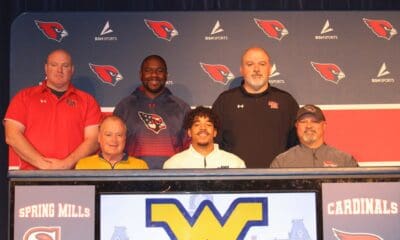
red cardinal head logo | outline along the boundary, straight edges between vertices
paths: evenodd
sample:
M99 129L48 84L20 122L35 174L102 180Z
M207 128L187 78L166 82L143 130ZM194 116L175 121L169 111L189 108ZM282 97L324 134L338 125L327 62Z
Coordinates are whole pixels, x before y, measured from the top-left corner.
M225 85L231 80L233 80L235 77L228 67L224 65L218 64L212 64L200 63L201 66L205 73L206 72L212 80L218 83Z
M364 23L365 23L377 37L383 38L389 40L395 35L397 34L397 30L393 27L391 23L385 20L370 19L364 18L363 18Z
M336 84L342 79L346 76L345 75L343 71L335 64L331 63L321 63L311 62L311 64L315 71L317 71L320 75L323 78L327 81L332 82Z
M353 233L341 231L334 228L332 228L333 233L336 238L336 239L341 240L382 240L384 239L379 236L374 234L368 233Z
M162 130L167 128L167 127L162 117L156 114L152 113L146 113L139 111L138 114L140 118L148 129L157 134Z
M178 35L178 31L175 28L170 22L164 21L156 21L144 19L144 21L147 26L153 33L153 34L159 38L169 41L171 41L172 38Z
M263 20L254 18L254 20L257 25L268 37L278 40L280 40L289 33L287 29L280 21L276 20Z
M109 65L97 65L89 63L89 65L91 69L103 83L110 84L110 85L114 86L118 83L117 82L123 79L123 76L119 73L118 69L113 66Z
M35 19L35 23L36 25L48 39L54 40L58 42L62 42L61 41L64 37L68 36L68 33L60 23L56 22L44 22L36 20Z

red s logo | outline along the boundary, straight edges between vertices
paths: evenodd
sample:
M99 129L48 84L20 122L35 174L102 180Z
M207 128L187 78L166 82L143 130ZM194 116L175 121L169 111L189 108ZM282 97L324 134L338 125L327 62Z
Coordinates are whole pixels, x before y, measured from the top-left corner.
M28 229L25 233L23 237L23 240L61 240L61 227L57 226L59 227L35 227Z
M200 63L200 64L202 68L209 76L212 79L216 82L226 85L229 81L234 79L235 77L228 67L224 66L226 65L217 64L213 65L213 64Z
M89 65L91 69L103 83L110 84L110 85L114 86L118 83L117 82L123 79L123 76L119 73L118 69L113 66L109 65L97 65L89 63Z
M383 38L389 40L395 35L397 34L397 30L393 27L391 23L385 20L380 20L363 18L364 23L368 26L377 37Z
M311 64L315 71L317 71L320 75L323 78L327 81L332 82L336 84L342 79L346 76L345 75L343 71L335 64L331 63L321 63L311 62Z
M153 33L153 34L159 38L169 41L171 41L172 38L178 35L178 31L175 28L170 22L164 21L156 21L144 19L144 21L147 26Z
M36 20L35 19L35 23L38 29L41 30L44 35L49 39L54 40L58 42L62 42L61 41L64 37L68 36L68 33L60 23L56 22L44 22Z
M268 37L278 40L280 40L289 33L287 29L280 21L276 20L263 20L254 18L254 20L257 25Z
M384 239L379 236L374 234L366 233L353 233L341 231L334 228L332 228L332 230L336 239L341 240L382 240Z

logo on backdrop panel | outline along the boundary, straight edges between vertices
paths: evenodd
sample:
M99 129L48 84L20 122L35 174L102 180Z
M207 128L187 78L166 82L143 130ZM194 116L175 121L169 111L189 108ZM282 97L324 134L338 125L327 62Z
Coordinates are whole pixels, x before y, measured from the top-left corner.
M228 40L228 36L226 35L220 34L224 32L224 30L221 25L219 20L217 20L211 31L209 36L205 36L205 40L209 41L210 40Z
M367 26L377 37L387 39L385 40L390 40L393 36L397 34L397 31L389 21L380 19L371 19L363 18L363 19L364 22Z
M289 34L289 33L286 27L280 21L276 20L263 20L254 18L254 20L257 26L270 38L272 38L280 41L283 37Z
M334 82L332 83L338 84L338 82L344 78L345 78L345 74L338 65L331 63L323 63L311 62L311 64L315 71L317 71L323 79L329 82Z
M39 227L33 227L27 230L23 236L23 240L61 240L61 228L60 226L52 227L46 227L43 226Z
M354 240L382 240L384 239L375 234L369 233L358 233L341 231L337 229L333 228L332 229L333 233L337 240Z
M89 64L90 68L102 82L110 85L115 86L119 81L123 79L123 76L122 76L117 68L111 65L97 65L90 63Z
M36 20L34 20L35 23L37 27L48 39L53 40L59 42L61 42L64 37L68 36L68 33L63 26L63 25L58 22L47 22Z
M234 75L227 66L220 64L213 64L201 63L200 61L200 65L204 72L206 72L212 80L218 83L225 85L230 81L234 79L235 77Z
M166 21L156 21L152 20L144 19L144 21L147 27L152 31L155 36L161 39L168 40L166 41L171 41L173 37L178 36L178 32L176 29L170 22Z
M389 78L386 76L392 74L388 70L385 62L384 61L380 68L377 74L376 78L372 78L371 81L373 83L379 84L380 83L394 83L395 81L395 79L393 78Z
M321 30L320 35L316 35L315 38L317 40L337 40L338 38L338 36L337 35L327 34L333 32L334 30L331 26L329 20L326 20L325 24L324 25Z
M115 41L119 39L115 36L105 36L114 32L108 20L103 27L101 33L100 31L100 36L96 36L95 39L95 41Z
M280 76L280 72L278 71L275 63L274 63L271 68L269 78L269 83L272 84L284 84L285 82L285 80L279 79L271 79L278 76Z

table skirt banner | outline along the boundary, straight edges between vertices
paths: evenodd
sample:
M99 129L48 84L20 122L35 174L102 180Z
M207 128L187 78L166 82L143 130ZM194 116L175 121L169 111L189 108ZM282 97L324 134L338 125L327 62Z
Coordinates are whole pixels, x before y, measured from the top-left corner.
M179 193L173 194L105 194L100 197L100 240L154 239L163 240L187 240L198 239L219 240L223 239L232 240L292 239L317 240L317 219L316 192L293 192L291 193L251 193L229 194L183 194Z
M323 221L323 235L325 240L365 239L378 240L395 240L399 239L400 220L400 182L383 182L377 183L371 182L369 183L322 183Z
M91 240L95 239L95 186L15 186L14 224L14 240L35 240L39 239L58 240L73 240L78 239Z

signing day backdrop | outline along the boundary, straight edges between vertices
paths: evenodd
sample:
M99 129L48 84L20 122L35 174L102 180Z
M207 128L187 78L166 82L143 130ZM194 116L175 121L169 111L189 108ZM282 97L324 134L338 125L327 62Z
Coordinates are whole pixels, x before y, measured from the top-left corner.
M94 95L101 105L104 112L111 112L116 104L140 84L139 67L143 58L151 54L158 54L166 59L169 71L168 86L172 92L193 106L200 105L210 106L221 92L240 84L241 80L239 70L241 54L248 47L258 45L268 50L272 58L271 84L291 93L301 105L311 103L319 105L325 112L328 123L327 143L354 155L361 165L400 165L400 151L396 151L400 146L397 137L400 133L400 74L400 41L398 31L400 27L400 15L396 12L264 12L242 12L155 12L73 13L69 12L49 13L25 13L14 21L11 32L10 98L20 89L37 84L44 79L44 61L50 50L57 48L64 48L71 52L75 65L75 74L73 82L76 86Z

